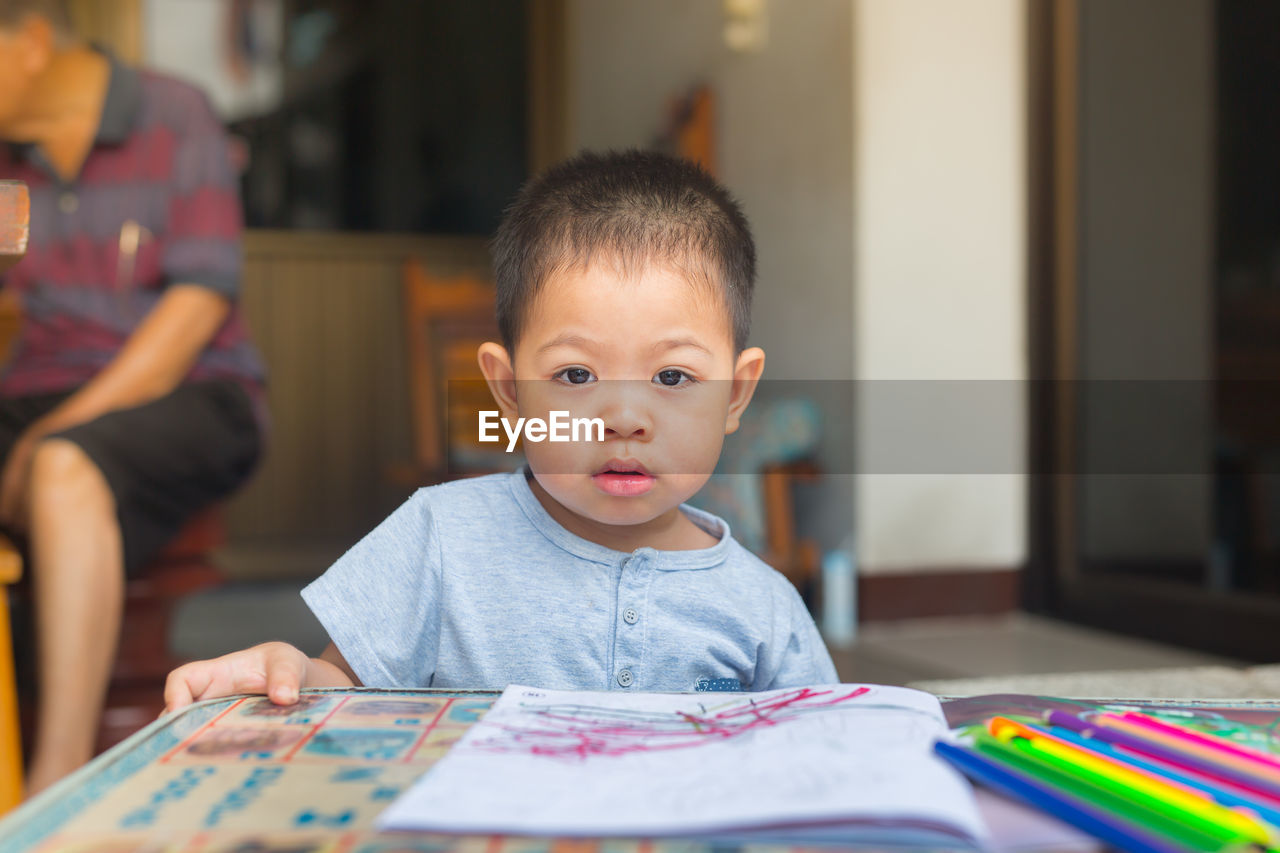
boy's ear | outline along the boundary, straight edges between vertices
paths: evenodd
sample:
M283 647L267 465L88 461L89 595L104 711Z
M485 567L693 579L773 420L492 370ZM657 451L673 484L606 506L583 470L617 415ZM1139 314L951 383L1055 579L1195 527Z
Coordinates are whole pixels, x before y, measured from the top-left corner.
M478 347L477 356L479 366L494 399L505 418L515 419L517 410L516 385L512 360L508 352L502 345L492 342L485 342Z
M733 433L739 428L741 416L749 404L756 389L765 364L765 353L760 347L753 347L744 350L738 357L735 366L729 407L726 419L725 430L726 435Z

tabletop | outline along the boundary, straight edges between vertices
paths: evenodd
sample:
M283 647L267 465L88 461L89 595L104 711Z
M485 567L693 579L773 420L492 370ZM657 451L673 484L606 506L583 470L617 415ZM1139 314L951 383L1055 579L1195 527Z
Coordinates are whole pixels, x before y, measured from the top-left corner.
M0 822L0 851L140 851L270 853L379 853L456 850L483 853L615 853L722 852L724 845L683 841L597 841L378 833L372 829L374 818L448 749L494 702L497 692L349 690L306 691L298 705L281 708L262 697L235 697L201 703L153 723ZM1139 707L1273 750L1280 725L1280 704L1269 702L1129 702L1098 700L1107 706ZM996 714L1034 714L1051 707L1079 710L1099 703L1012 695L943 700L949 723L959 726ZM994 835L1002 835L1010 848L1045 840L1045 825L981 799ZM1063 848L1080 839L1068 833L1054 837Z

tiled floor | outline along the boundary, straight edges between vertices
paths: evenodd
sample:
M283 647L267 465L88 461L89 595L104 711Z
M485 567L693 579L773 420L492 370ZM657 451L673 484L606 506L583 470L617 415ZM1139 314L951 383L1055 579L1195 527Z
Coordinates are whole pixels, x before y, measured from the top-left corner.
M1214 666L1235 668L1243 665L1235 661L1023 614L994 618L925 620L861 625L856 646L848 650L832 650L841 678L845 681L900 684L941 679L965 679L1124 670L1151 670Z

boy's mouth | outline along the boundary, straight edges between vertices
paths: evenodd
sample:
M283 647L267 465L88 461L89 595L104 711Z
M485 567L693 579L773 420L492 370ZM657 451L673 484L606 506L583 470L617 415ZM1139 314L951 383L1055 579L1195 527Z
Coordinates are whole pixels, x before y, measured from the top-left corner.
M645 493L653 487L657 478L635 459L612 459L592 476L592 481L600 491L611 496L626 497L637 496Z

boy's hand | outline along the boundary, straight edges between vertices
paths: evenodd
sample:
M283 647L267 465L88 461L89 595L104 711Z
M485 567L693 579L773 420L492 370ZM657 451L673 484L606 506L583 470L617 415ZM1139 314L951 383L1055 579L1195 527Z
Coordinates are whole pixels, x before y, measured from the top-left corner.
M179 667L168 675L164 693L166 714L198 701L243 693L264 693L276 704L285 705L296 703L301 687L334 686L355 686L352 678L342 668L328 661L309 658L294 646L281 642L270 642L210 660L193 662Z

